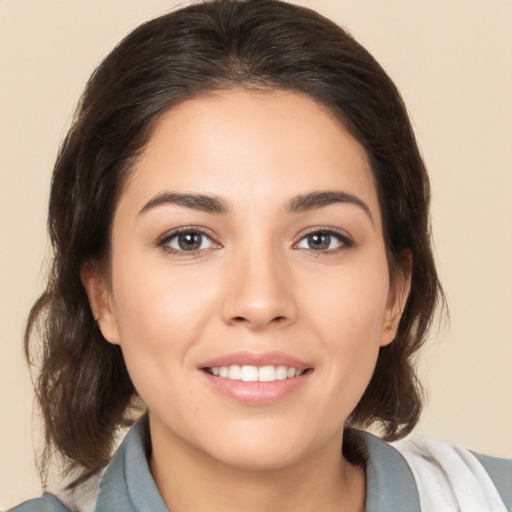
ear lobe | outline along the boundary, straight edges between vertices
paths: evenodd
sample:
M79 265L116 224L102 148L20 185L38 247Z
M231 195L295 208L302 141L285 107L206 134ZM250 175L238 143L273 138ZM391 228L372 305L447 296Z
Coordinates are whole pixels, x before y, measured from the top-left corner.
M410 251L406 250L403 255L400 263L400 267L396 273L391 284L385 313L382 326L380 346L384 346L390 344L396 336L400 320L403 312L410 292L412 271L412 257Z
M112 302L112 298L108 282L103 272L93 263L89 262L83 265L81 272L81 281L87 293L93 316L105 339L109 342L115 344L119 344L119 338L116 317Z

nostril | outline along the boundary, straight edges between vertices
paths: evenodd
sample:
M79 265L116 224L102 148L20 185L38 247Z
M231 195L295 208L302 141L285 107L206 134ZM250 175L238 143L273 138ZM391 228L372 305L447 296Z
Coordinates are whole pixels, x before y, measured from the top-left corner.
M227 319L227 323L233 326L238 326L240 327L245 326L251 329L260 329L266 326L270 327L271 326L280 328L286 326L291 320L290 316L286 314L274 314L280 312L275 309L269 312L267 308L259 307L254 307L244 315L245 311L236 311L236 313L243 313L236 315L237 314L230 315Z

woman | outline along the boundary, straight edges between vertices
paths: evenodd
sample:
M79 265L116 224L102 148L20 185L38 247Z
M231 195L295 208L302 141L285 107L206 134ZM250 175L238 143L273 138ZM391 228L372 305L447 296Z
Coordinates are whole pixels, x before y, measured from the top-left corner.
M39 323L44 337L43 365L36 388L46 427L46 452L41 466L46 470L53 450L62 458L71 480L66 493L22 504L19 510L70 510L92 506L97 510L229 510L242 506L249 509L348 510L465 510L465 490L476 510L508 510L512 500L502 476L511 464L472 455L444 445L404 446L401 453L383 441L355 430L378 423L387 442L402 438L414 428L421 410L421 394L411 361L424 340L441 293L430 248L428 214L429 182L397 89L373 58L344 31L311 11L273 0L240 2L216 1L189 7L144 24L127 37L105 60L90 80L55 167L50 204L50 231L56 257L46 292L33 307L27 331L27 354L31 330ZM140 415L115 456L111 458L117 432ZM421 464L422 456L437 457L441 473ZM470 468L461 492L455 481L466 467ZM444 488L447 493L440 504L433 501ZM82 494L93 503L81 506Z

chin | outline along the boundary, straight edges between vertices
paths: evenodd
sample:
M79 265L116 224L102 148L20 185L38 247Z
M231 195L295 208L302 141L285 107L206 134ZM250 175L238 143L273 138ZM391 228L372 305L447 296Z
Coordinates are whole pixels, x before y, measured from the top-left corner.
M283 469L291 466L301 461L305 455L297 446L289 447L278 446L279 443L274 443L270 446L260 446L255 444L249 445L251 443L233 443L226 447L217 445L213 451L208 454L217 462L226 466L230 466L238 470L251 471L270 471Z
M208 446L204 445L197 447L212 458L225 465L249 471L267 471L283 469L299 463L303 461L331 440L337 442L338 437L337 431L333 433L325 432L321 435L308 435L308 429L303 425L270 425L265 422L253 422L253 424L233 426L214 436L208 437ZM341 447L341 436L338 441Z

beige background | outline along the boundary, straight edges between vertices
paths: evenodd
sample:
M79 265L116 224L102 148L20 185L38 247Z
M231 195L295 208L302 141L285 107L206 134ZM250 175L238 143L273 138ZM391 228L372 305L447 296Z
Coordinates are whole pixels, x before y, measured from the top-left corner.
M512 333L512 37L510 31L512 4L511 0L384 0L378 1L308 0L302 1L346 26L376 56L398 84L408 105L432 179L434 195L433 218L439 266L451 309L451 327L434 336L424 355L423 372L431 398L419 430L426 434L462 443L477 450L512 457ZM0 328L0 509L41 492L33 466L33 446L38 434L32 423L31 381L22 356L22 328L29 307L41 288L46 249L45 216L50 174L56 152L84 83L97 63L125 33L142 21L170 9L176 2L160 0L60 0L0 0Z

